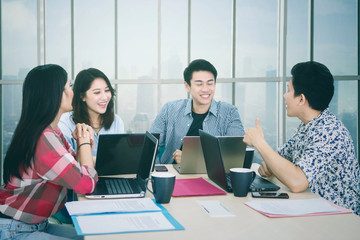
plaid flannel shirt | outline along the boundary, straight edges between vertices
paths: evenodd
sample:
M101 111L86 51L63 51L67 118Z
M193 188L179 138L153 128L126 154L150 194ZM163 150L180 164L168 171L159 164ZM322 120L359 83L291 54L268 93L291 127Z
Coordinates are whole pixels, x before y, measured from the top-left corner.
M12 177L9 183L0 187L0 212L22 222L31 223L39 223L61 210L66 202L67 190L72 188L76 193L83 194L93 192L98 179L97 173L95 169L84 165L82 167L76 160L74 151L57 127L54 131L51 127L47 127L39 138L33 160L32 167L27 169L27 172L22 171L20 166L20 173L23 179L22 181L16 177Z

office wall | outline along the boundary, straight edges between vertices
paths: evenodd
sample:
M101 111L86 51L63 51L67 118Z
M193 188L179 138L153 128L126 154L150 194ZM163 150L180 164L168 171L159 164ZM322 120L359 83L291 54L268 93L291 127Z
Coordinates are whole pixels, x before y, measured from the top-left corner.
M215 99L232 103L238 107L245 128L253 126L256 117L260 118L267 139L272 147L276 148L289 138L299 123L297 119L286 117L282 95L286 90L286 84L290 77L290 69L295 63L312 59L326 64L336 78L336 92L330 108L348 126L357 147L358 119L358 28L358 0L320 0L312 1L282 0L111 0L55 0L49 1L1 0L1 107L1 161L6 152L21 112L21 100L22 82L28 71L38 64L55 63L65 67L72 81L80 70L91 67L99 68L106 73L117 90L116 111L124 121L127 132L143 132L148 129L159 110L166 101L188 97L183 86L182 73L189 61L202 57L212 62L219 72Z

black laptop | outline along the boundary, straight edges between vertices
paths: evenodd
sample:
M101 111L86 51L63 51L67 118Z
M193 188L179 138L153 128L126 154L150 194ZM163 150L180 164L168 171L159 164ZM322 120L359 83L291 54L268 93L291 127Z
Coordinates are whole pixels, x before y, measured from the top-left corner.
M136 174L138 169L139 164L143 145L145 137L145 133L130 133L128 134L108 134L100 135L99 138L98 148L97 152L95 169L97 170L99 176L113 175L126 174ZM152 134L158 139L159 139L159 134Z
M222 188L228 192L232 192L232 188L231 184L230 175L226 173L222 157L222 152L218 137L212 135L203 131L204 130L199 130L200 138L204 156L208 177ZM280 189L280 187L261 177L257 175L254 180L250 187L250 191L276 191ZM243 167L242 165L238 167Z
M135 178L125 178L103 177L99 177L99 181L96 185L95 190L90 194L84 195L88 198L129 198L144 197L146 192L146 186L151 173L152 169L156 156L157 152L158 142L157 138L150 133L146 132L140 158L140 165L139 163L137 174Z

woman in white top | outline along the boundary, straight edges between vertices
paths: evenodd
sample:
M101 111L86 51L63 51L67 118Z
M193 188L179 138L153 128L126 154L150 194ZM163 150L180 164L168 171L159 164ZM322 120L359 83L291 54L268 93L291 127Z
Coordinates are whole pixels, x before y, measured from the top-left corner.
M114 113L114 98L115 92L107 76L100 70L93 68L88 68L90 69L83 70L76 76L73 88L74 96L72 103L73 107L73 112L69 112L62 115L58 125L64 136L74 149L76 152L76 141L71 134L74 130L77 123L85 123L89 125L93 128L95 135L95 144L92 152L92 156L96 156L99 137L100 134L113 134L124 133L124 124L120 117Z

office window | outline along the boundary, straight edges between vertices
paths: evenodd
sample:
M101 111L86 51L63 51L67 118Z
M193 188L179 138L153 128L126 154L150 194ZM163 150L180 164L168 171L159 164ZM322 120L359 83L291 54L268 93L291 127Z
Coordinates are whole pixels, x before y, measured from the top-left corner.
M157 75L157 63L158 59L157 55L158 51L158 29L157 25L158 19L158 6L156 0L135 0L131 1L123 0L119 0L118 3L118 75L119 79L156 79Z
M219 1L197 0L191 0L191 52L190 56L191 60L202 58L208 60L214 65L218 72L218 77L231 77L232 47L232 1L228 0Z
M236 12L237 19L236 20L236 77L273 77L277 76L277 14L278 1L272 0L260 0L256 1L248 0L237 1Z
M286 72L287 76L291 76L290 72L292 68L296 63L308 61L310 59L309 52L309 40L308 27L309 23L308 18L308 1L288 0L287 3L287 30L286 39L287 43L286 48Z
M36 1L2 1L1 12L2 17L1 21L2 47L1 45L2 69L2 74L1 79L10 81L13 80L23 80L30 69L37 65L37 16ZM4 150L2 154L4 156L8 148L14 131L20 117L22 97L22 84L16 84L12 85L2 85L1 103L2 117L1 122L3 129L1 142Z
M358 48L357 15L357 0L341 1L330 0L328 1L320 0L314 2L314 60L323 63L329 68L333 75L348 75L357 74L358 64L358 57L357 52ZM349 130L353 138L355 146L357 146L357 108L357 81L335 81L335 94L330 106L330 108L344 123Z
M336 0L318 0L314 2L314 60L325 64L334 75L344 75L357 74L358 68L357 44L358 39L357 24L357 2L359 1L353 0L342 1Z
M221 80L218 79L216 84L216 88L214 98L217 101L221 101L229 103L232 103L232 83L222 83Z
M6 80L23 80L24 72L27 72L37 64L37 7L36 1L17 0L13 1L2 1L2 17L1 21L2 41L2 75L3 73L2 79Z
M358 122L357 111L358 107L357 102L357 81L335 81L335 91L334 96L330 104L329 108L331 112L332 112L342 121L349 131L351 135L356 149L357 143L357 120Z
M50 1L47 1L45 5L46 7L46 22L45 26L46 28L45 32L46 62L51 63L57 64L61 66L67 71L69 79L72 78L71 74L72 70L71 57L71 4L69 0L54 0Z
M236 99L235 104L238 108L243 125L245 130L250 127L255 127L255 119L259 117L264 134L265 138L269 144L275 150L277 146L277 117L278 105L276 100L277 98L277 83L272 82L262 83L255 83L252 82L248 83L236 83ZM261 162L261 158L257 153L254 158L255 162Z
M161 108L166 102L178 99L183 99L187 98L187 92L185 88L185 86L182 82L182 84L161 84L160 86L160 90L161 90L159 106L160 106L157 112L158 112L162 109Z
M165 1L161 1L161 72L160 79L183 79L183 71L187 65L188 31L187 32L188 22L188 6L187 1L169 0ZM170 88L169 90L163 89L170 92Z
M139 133L144 132L149 129L151 124L157 113L156 109L157 105L157 99L156 97L158 93L156 84L119 84L118 87L117 95L118 111L117 111L120 117L124 122L125 126L125 131L130 132Z
M101 1L93 0L76 0L74 3L74 20L75 24L74 39L74 47L75 51L74 56L75 77L78 72L84 69L92 67L96 68L104 72L110 80L115 77L115 66L114 61L115 57L114 32L115 25L114 20L114 15L115 13L113 0L105 0Z

